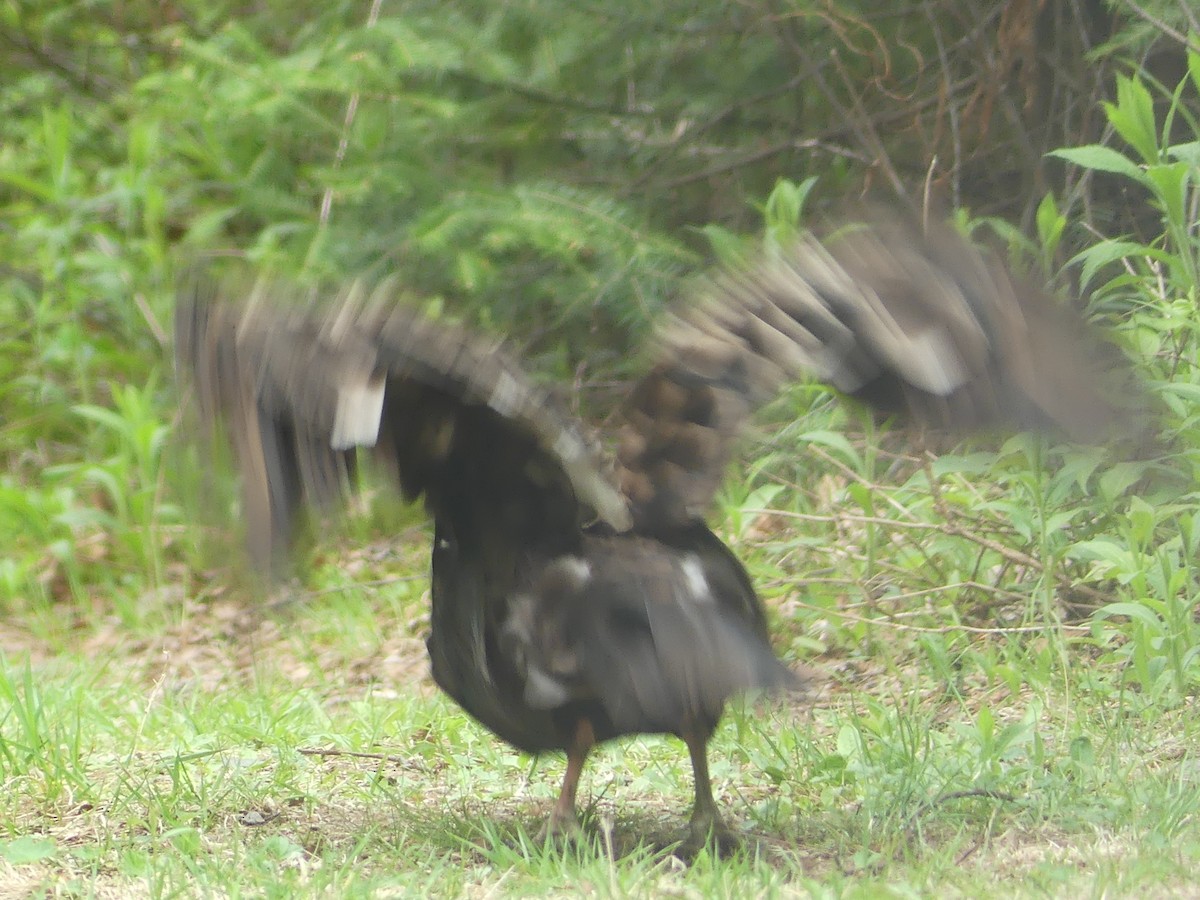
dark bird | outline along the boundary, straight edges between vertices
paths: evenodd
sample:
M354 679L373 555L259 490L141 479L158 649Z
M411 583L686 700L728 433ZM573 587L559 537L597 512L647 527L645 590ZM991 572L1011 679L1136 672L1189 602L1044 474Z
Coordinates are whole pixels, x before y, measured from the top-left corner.
M917 229L889 224L850 231L829 247L806 237L789 250L713 279L697 300L672 314L655 339L652 368L635 386L625 406L615 464L605 464L584 429L494 341L397 305L389 288L351 288L330 305L284 305L257 294L241 302L224 302L200 280L177 306L176 333L179 370L192 383L203 420L223 420L239 461L251 554L264 571L281 569L303 510L331 506L348 492L357 448L370 447L409 501L422 497L434 523L430 655L434 679L465 710L501 738L525 752L566 751L566 777L545 829L548 836L576 833L575 791L587 755L594 744L632 733L674 733L687 744L696 779L688 843L730 840L711 792L705 748L728 698L744 691L784 688L798 681L769 648L764 611L743 565L703 521L741 429L751 412L789 380L813 374L846 393L934 426L1056 426L1075 436L1096 437L1115 414L1097 387L1090 345L1079 323L948 230L925 236Z

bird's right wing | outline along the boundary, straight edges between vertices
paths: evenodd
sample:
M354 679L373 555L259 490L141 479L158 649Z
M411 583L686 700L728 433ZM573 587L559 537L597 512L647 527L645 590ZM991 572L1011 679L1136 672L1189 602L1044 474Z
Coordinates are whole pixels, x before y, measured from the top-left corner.
M746 418L789 380L812 376L877 408L938 429L959 430L984 427L1055 428L1076 440L1104 439L1121 416L1104 386L1112 380L1106 370L1118 354L1100 351L1079 316L1060 307L1043 291L1022 283L946 226L928 233L886 217L878 224L848 230L828 245L808 235L789 249L713 279L696 303L678 308L657 337L655 365L634 389L627 403L619 453L622 485L637 521L650 527L675 525L705 516Z

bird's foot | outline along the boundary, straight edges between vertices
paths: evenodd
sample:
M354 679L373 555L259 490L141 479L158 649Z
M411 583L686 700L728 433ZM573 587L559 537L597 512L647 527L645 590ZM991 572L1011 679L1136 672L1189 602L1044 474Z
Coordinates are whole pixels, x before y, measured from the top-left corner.
M718 814L694 814L681 835L676 852L679 856L692 857L706 849L722 857L731 855L742 847L742 839L738 834L727 826Z
M555 807L540 831L537 840L541 844L548 845L567 846L578 842L584 837L584 832L576 814L573 810L565 812Z

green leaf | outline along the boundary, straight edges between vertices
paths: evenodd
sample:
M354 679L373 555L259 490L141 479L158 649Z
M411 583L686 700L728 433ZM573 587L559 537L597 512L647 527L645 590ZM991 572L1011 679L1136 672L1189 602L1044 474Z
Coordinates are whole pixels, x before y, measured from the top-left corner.
M858 762L864 756L864 749L861 732L850 724L842 726L839 730L836 739L836 745L838 753L848 763Z
M1154 116L1153 99L1140 79L1117 76L1117 104L1105 104L1106 115L1116 131L1131 145L1146 164L1154 164L1160 160L1157 129Z
M1152 535L1155 524L1155 509L1139 496L1130 497L1128 516L1131 536L1136 547L1144 548Z
M1167 148L1167 155L1194 168L1200 169L1200 140L1177 144Z
M710 223L698 229L706 238L718 262L724 265L735 266L745 258L744 238L722 226Z
M1187 186L1190 179L1191 168L1188 163L1179 162L1152 166L1146 172L1148 182L1160 204L1167 221L1171 223L1187 223L1186 209L1187 195Z
M817 176L811 176L798 183L785 179L779 180L766 201L764 215L768 240L777 247L784 247L793 241L799 229L804 205L817 180Z
M783 490L783 485L777 484L766 484L758 487L749 493L742 504L742 508L746 510L767 510L771 508L774 500Z
M1067 556L1072 559L1084 561L1094 560L1106 562L1111 566L1118 569L1128 568L1129 558L1129 553L1127 548L1112 538L1105 537L1076 542L1066 549Z
M6 169L0 169L0 183L6 183L29 194L40 202L51 203L56 200L56 193L53 188L21 173Z
M54 857L57 853L57 846L55 841L49 839L30 836L23 836L7 842L0 842L0 857L13 865L29 864Z
M820 445L831 450L854 470L862 473L864 464L861 455L846 436L841 432L829 430L814 430L803 433L799 440Z
M1142 169L1133 161L1116 151L1102 145L1095 144L1079 147L1054 150L1049 155L1057 157L1091 170L1101 171L1124 175L1140 183L1145 183L1145 177Z
M1148 257L1165 261L1165 254L1149 246L1135 242L1119 240L1104 240L1086 249L1075 256L1068 265L1082 263L1080 278L1080 288L1087 289L1099 271L1109 265L1121 262L1131 257Z
M1053 258L1066 225L1066 218L1060 213L1057 203L1053 194L1048 193L1043 199L1036 210L1036 222L1039 240L1047 260Z
M1121 462L1113 465L1100 476L1099 483L1101 496L1112 498L1120 497L1135 483L1145 476L1145 466L1138 462Z
M1078 764L1090 767L1095 764L1095 750L1092 742L1087 736L1081 736L1072 740L1069 746L1069 755L1072 761Z
M1163 626L1161 618L1144 604L1130 601L1124 601L1105 605L1095 612L1093 618L1098 621L1117 616L1123 616L1150 628L1155 631L1161 630Z

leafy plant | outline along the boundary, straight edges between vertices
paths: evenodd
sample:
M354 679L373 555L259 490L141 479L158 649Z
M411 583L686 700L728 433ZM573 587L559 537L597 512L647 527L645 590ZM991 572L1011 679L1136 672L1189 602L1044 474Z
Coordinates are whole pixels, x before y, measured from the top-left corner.
M1200 93L1200 54L1188 53L1188 77L1170 94L1170 103L1161 121L1156 116L1153 96L1139 76L1117 76L1117 101L1103 104L1106 117L1113 130L1127 143L1132 155L1098 144L1054 151L1054 155L1088 169L1115 174L1141 187L1161 216L1163 231L1161 239L1148 244L1121 239L1105 239L1075 257L1081 265L1081 281L1085 287L1092 285L1098 270L1114 262L1137 263L1141 273L1160 279L1165 293L1186 296L1193 293L1200 276L1200 239L1195 230L1200 209L1200 123L1183 97L1189 86ZM1124 287L1126 281L1109 281L1102 295ZM1180 142L1171 141L1178 127L1193 138Z

